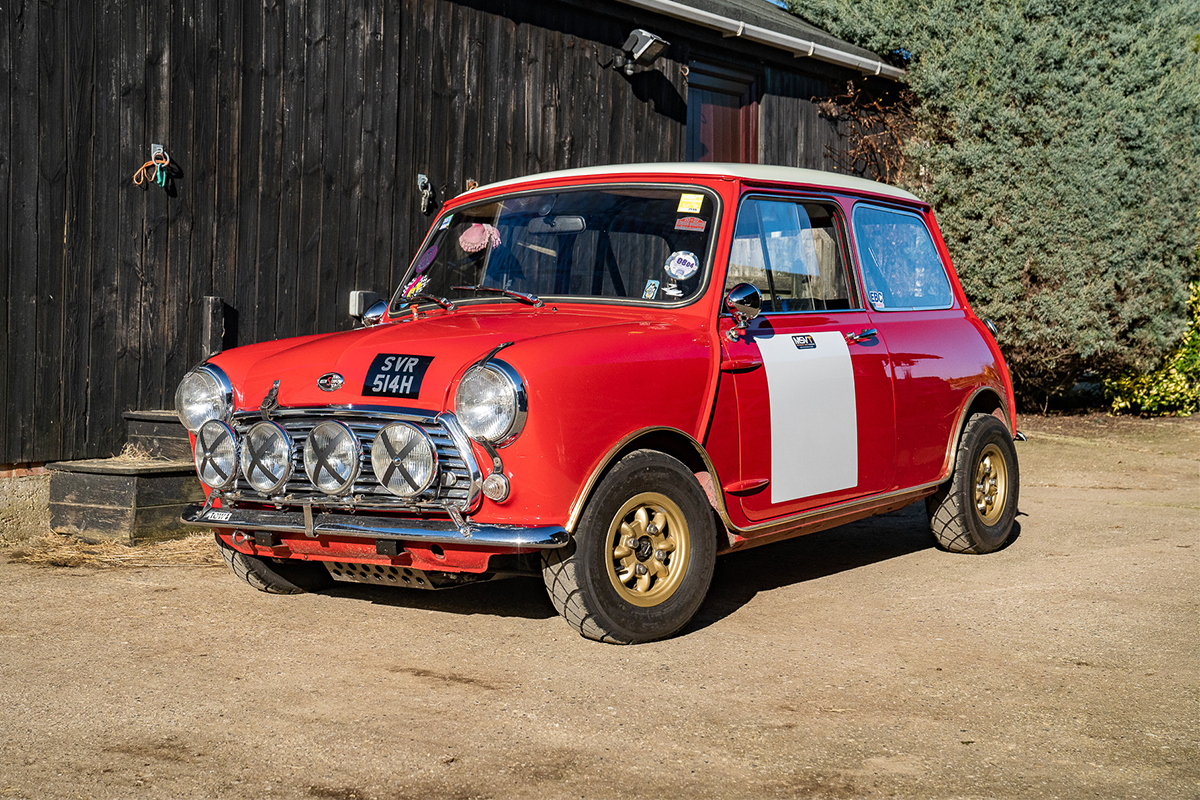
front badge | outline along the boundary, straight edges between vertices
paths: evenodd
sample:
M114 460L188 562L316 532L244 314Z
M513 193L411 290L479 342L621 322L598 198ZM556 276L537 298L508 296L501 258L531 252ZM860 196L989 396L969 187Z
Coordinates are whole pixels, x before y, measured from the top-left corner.
M330 372L323 375L317 379L317 385L322 391L331 392L337 390L343 385L344 379L342 375Z

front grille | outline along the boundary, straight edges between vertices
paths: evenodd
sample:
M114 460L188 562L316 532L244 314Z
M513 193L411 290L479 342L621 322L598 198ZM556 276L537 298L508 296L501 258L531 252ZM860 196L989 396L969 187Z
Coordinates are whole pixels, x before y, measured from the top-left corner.
M435 417L391 411L347 409L277 409L270 418L283 427L293 440L291 478L276 492L266 499L251 487L240 474L232 490L224 493L226 499L292 504L310 504L317 507L335 508L441 510L451 505L465 511L471 501L473 476L477 478L477 471L469 454L460 451L446 426ZM408 422L420 428L429 436L438 453L437 477L425 491L413 497L403 498L394 495L379 483L372 468L371 457L374 438L383 427L397 421ZM347 425L359 440L362 449L358 475L351 488L339 496L328 495L314 486L305 472L303 454L308 435L319 422L333 418ZM252 426L262 418L256 413L235 415L233 426L240 442ZM453 475L453 483L446 478Z

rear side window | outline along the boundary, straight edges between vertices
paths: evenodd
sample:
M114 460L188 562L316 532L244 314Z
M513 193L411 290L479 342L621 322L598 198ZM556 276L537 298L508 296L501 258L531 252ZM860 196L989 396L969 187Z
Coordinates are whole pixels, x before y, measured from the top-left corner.
M762 292L764 312L782 312L842 310L853 307L852 296L838 238L838 228L832 208L818 203L760 198L744 200L739 209L726 280L726 290L739 283L751 283Z
M860 204L853 211L853 223L856 245L869 305L876 310L944 309L951 307L953 300L951 288L932 238L922 219L914 213Z

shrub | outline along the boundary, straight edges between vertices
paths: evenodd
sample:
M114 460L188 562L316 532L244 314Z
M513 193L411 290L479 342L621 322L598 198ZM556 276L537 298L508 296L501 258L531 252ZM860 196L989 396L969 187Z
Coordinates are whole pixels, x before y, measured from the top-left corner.
M1123 376L1105 381L1105 392L1114 413L1127 412L1151 415L1173 415L1186 416L1200 409L1200 282L1193 282L1190 288L1190 322L1183 338L1158 369L1148 374L1127 373Z
M904 169L895 181L932 202L968 297L979 314L993 319L1022 404L1041 404L1071 388L1084 372L1110 379L1154 369L1179 340L1187 325L1187 285L1196 276L1195 255L1200 233L1195 203L1200 192L1200 69L1196 36L1200 28L1200 5L1193 0L1110 2L1103 0L960 3L955 0L807 0L792 7L811 22L908 67L915 131L904 145Z

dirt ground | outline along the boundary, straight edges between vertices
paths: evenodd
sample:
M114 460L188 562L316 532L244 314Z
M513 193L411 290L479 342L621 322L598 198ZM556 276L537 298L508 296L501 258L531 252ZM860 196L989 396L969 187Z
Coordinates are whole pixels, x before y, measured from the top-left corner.
M1023 479L1019 536L1005 550L988 556L951 555L933 549L919 508L723 558L700 617L677 639L634 647L605 646L580 639L556 617L538 580L516 580L435 593L352 586L314 595L275 597L255 592L221 567L59 568L0 562L0 798L570 798L1095 798L1195 798L1200 795L1200 419L1149 421L1097 417L1024 419L1030 441L1018 445Z

